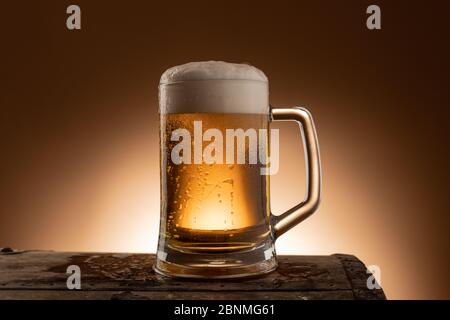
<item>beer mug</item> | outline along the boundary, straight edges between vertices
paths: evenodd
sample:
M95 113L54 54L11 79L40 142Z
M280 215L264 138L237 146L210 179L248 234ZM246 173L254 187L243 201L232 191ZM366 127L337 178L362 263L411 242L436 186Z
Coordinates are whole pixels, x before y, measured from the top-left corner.
M292 108L272 109L269 104L268 80L262 71L250 65L210 61L206 62L194 62L168 69L161 77L159 89L160 134L161 206L160 230L155 271L166 276L194 278L231 278L251 276L267 273L277 268L275 241L279 236L311 215L318 207L321 194L321 168L318 143L314 124L310 114L305 108ZM279 121L297 121L302 133L307 169L307 192L305 200L281 215L273 215L270 210L269 183L270 171L275 171L277 165L272 160L278 151L273 148L278 136L269 123Z

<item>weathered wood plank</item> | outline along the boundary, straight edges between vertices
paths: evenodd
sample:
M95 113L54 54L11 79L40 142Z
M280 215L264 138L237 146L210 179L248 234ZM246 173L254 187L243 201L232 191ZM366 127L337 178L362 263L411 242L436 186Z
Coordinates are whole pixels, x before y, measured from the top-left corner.
M219 291L230 290L252 291L257 290L314 290L351 289L345 273L338 258L323 256L280 256L279 261L279 268L274 272L263 277L236 280L216 281L206 281L179 279L170 279L155 273L152 268L155 258L153 254L108 254L102 253L92 254L62 253L32 251L19 254L0 256L0 289L66 289L67 276L66 272L68 265L77 265L81 268L83 289L100 290L146 290L150 288L155 291L180 290L190 291L195 290Z
M384 299L383 290L368 290L365 283L368 276L364 264L355 257L346 255L318 256L280 256L278 270L260 277L246 279L213 281L178 279L168 278L155 273L152 268L156 256L152 254L79 253L36 251L13 252L0 254L0 298L7 297L21 299L25 297L42 298L52 296L56 299L73 297L107 299L118 297L157 299L172 297L172 299L263 299ZM66 270L69 265L78 265L81 270L82 291L68 291L66 285L67 277Z

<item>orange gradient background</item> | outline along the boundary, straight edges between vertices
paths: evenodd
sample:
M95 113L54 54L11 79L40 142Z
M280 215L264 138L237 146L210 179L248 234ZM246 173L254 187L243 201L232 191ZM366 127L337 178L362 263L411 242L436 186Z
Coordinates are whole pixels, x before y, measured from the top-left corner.
M368 31L365 26L367 1L227 1L153 2L147 1L76 1L82 10L82 31L68 31L65 26L66 8L72 1L19 1L2 5L0 24L1 39L0 150L0 247L73 251L155 252L159 225L159 150L157 93L159 77L166 68L189 61L216 60L251 63L264 71L270 79L271 103L276 107L303 105L311 111L316 121L323 165L323 200L318 213L277 240L277 254L354 254L368 265L377 264L381 269L381 283L389 299L450 298L450 256L448 194L449 169L448 130L449 72L445 2L376 1L382 9L382 31ZM277 215L302 200L305 189L304 164L299 132L294 124L276 124L280 131L281 149L279 173L271 179L272 210Z

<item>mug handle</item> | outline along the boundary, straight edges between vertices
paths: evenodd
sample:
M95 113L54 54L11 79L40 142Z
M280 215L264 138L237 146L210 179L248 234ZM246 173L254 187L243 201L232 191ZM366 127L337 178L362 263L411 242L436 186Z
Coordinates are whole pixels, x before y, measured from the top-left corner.
M272 224L274 232L275 239L310 216L318 207L320 202L321 194L322 175L318 141L313 119L309 111L304 108L297 107L291 108L283 108L271 109L272 119L276 121L296 121L299 125L302 136L304 146L306 163L307 191L305 200L280 215L271 215Z

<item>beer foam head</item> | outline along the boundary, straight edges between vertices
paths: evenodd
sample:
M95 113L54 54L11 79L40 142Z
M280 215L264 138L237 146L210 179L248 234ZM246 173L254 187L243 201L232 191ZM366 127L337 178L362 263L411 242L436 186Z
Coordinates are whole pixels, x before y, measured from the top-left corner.
M159 96L161 113L194 113L198 112L207 113L253 113L257 114L268 113L269 108L268 97L268 79L262 71L248 64L238 64L219 61L206 61L204 62L192 62L170 68L163 73L160 80L160 89Z
M160 80L161 84L183 81L208 80L251 80L267 82L267 78L262 71L248 64L241 64L229 63L221 61L207 61L203 62L192 62L170 68L163 73Z

